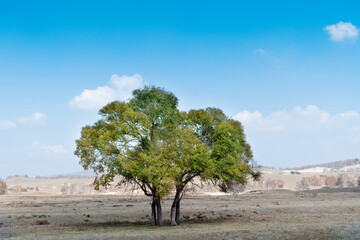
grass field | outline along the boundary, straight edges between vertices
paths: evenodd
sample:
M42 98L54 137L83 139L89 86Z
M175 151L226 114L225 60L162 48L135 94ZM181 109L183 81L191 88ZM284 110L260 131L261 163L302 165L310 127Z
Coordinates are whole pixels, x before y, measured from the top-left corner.
M182 202L182 222L180 226L172 227L166 222L164 227L150 227L149 222L150 205L148 199L142 196L97 195L71 196L0 195L0 239L360 239L360 188L347 188L345 189L326 189L301 192L295 192L287 190L280 190L256 192L237 195L215 196L207 197L201 196L185 197ZM165 221L169 219L170 200L165 199L163 205Z

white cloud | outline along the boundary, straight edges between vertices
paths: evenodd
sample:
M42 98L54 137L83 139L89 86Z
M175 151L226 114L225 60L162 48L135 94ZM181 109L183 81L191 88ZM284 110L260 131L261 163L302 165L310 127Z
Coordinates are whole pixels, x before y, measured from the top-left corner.
M47 115L44 113L37 112L29 116L25 117L18 118L17 121L22 124L45 124L47 119Z
M237 113L233 118L241 122L246 126L261 131L277 131L281 130L302 129L306 129L322 125L324 126L333 124L340 120L340 121L344 121L351 118L359 118L359 115L355 112L348 112L339 114L332 116L327 112L319 109L317 106L309 105L305 108L297 107L290 111L286 111L286 110L274 112L265 117L261 113L257 111L253 112L245 111Z
M331 114L313 105L310 105L304 108L296 107L289 111L287 110L277 111L264 116L258 111L253 112L243 111L236 114L233 118L240 121L243 125L248 139L254 150L255 157L261 164L273 166L289 166L287 167L316 163L341 160L354 157L360 157L360 114L354 111L335 114Z
M122 100L126 100L130 98L132 94L132 91L143 86L143 80L140 74L134 74L133 76L129 76L125 75L119 76L117 74L113 74L111 77L111 85L114 86L118 93L117 97L121 99Z
M57 156L65 154L67 152L65 148L61 145L60 144L56 145L45 145L41 143L39 142L41 141L35 141L32 143L32 147L36 150L41 153L45 153L46 155ZM34 155L33 151L30 155Z
M254 113L245 110L245 111L237 113L233 118L241 122L241 123L246 124L252 122L257 122L261 120L262 119L262 115L261 113L257 111L253 112Z
M267 53L268 52L264 49L263 49L259 48L261 49L256 49L255 52L255 54L262 56L265 56Z
M116 91L112 88L108 86L101 86L103 87L99 87L95 90L91 90L85 89L81 94L70 101L70 106L74 108L83 109L98 109L105 105L109 102L114 101L116 98Z
M339 23L331 25L326 26L325 29L328 33L330 35L330 39L334 41L342 41L346 39L357 39L359 31L356 26L349 22L345 22L340 21Z
M70 106L74 108L90 110L93 109L98 109L102 107L108 103L115 100L120 100L124 101L128 100L131 96L133 90L142 87L144 84L142 77L138 74L135 74L132 76L125 75L119 76L115 74L111 76L110 84L98 87L94 90L85 89L79 96L77 96L70 101Z
M5 120L0 120L0 129L6 129L16 127L16 123L11 121Z

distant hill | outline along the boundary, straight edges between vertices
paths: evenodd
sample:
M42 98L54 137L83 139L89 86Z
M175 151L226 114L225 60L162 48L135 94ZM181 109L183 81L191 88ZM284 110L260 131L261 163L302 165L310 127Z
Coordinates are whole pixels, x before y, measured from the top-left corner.
M302 170L306 169L319 167L322 168L330 168L335 170L339 170L340 169L348 166L352 166L360 164L360 160L356 158L355 159L351 159L347 160L333 162L323 163L321 164L307 165L299 167L291 168L286 168L283 170Z
M87 179L91 179L95 178L96 174L91 170L86 170L88 171L83 171L74 173L62 174L50 176L36 176L35 179L60 179L64 178L71 179L82 179L86 178Z
M345 171L343 170L352 166L356 167L352 170L358 172L360 168L360 159L355 158L355 159L344 160L342 161L331 162L319 164L310 165L306 165L298 167L290 168L279 169L277 170L302 170L320 168L335 170L340 170ZM96 175L92 170L86 170L88 171L83 171L72 173L63 174L48 176L36 176L35 179L64 179L62 178L71 179L93 179L97 176ZM255 168L262 169L276 169L278 168L259 165ZM12 176L8 176L7 179L19 177L23 177L28 178L28 176L26 175L16 175ZM351 169L347 169L349 170L344 170L347 171L351 171Z

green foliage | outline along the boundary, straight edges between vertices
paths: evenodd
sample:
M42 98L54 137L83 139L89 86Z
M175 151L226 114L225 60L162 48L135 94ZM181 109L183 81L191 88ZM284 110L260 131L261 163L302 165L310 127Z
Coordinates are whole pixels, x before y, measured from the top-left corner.
M182 113L184 121L181 126L183 126L182 131L187 128L191 128L193 130L188 132L188 137L182 142L188 142L194 152L202 149L201 154L197 155L193 153L191 158L182 155L185 153L184 148L175 148L181 151L175 151L178 159L175 163L173 172L172 172L177 192L181 192L187 183L191 181L198 176L203 180L210 180L215 182L219 182L220 185L225 185L222 183L231 181L245 185L249 176L256 180L260 179L261 173L252 170L250 164L253 157L250 145L246 141L242 126L239 122L226 117L222 110L215 108L205 108L207 109L192 110L187 113ZM174 134L174 139L175 137L179 143L182 135ZM196 144L190 140L197 139Z
M150 137L155 137L157 134L161 136L169 134L169 129L176 125L178 120L182 117L177 109L178 100L173 93L164 90L160 88L150 87L146 87L142 89L138 89L133 91L133 97L128 104L135 112L139 112L145 114L148 118L151 125L151 130Z
M222 180L232 180L242 184L246 183L248 174L252 173L251 172L251 168L249 162L252 158L252 154L251 150L245 140L245 136L240 122L233 120L229 120L225 122L221 122L216 128L214 134L214 141L212 155L216 163L216 172L215 179Z
M169 112L174 113L176 109L171 111L174 106L178 103L176 98L162 90L154 88L144 88L146 89L134 91L135 98L132 99L129 104L117 101L110 103L100 110L100 114L103 118L92 126L83 127L80 139L76 141L77 147L75 153L80 159L80 163L86 170L91 168L100 176L94 180L95 187L106 186L113 181L116 175L120 175L124 177L125 181L138 184L146 195L161 198L170 192L172 188L172 182L169 173L169 164L166 154L167 150L162 141L169 124ZM152 97L157 101L150 101Z
M150 87L134 90L132 99L127 103L115 101L102 108L99 113L103 118L90 126L86 126L82 129L80 139L76 140L77 147L75 153L80 159L80 164L86 169L93 169L98 175L94 182L95 186L106 186L113 181L116 175L124 176L124 181L136 184L143 190L146 195L161 198L169 194L174 187L182 191L185 185L196 177L200 177L202 180L225 181L235 181L242 184L246 183L248 176L258 179L261 173L252 171L250 163L253 157L250 145L246 141L243 128L240 122L230 119L218 108L210 108L181 112L177 109L178 99L171 93L160 88Z
M212 175L207 177L208 179L213 180L235 181L239 183L246 183L248 176L252 176L254 179L258 179L261 173L252 171L249 163L252 160L253 156L250 145L246 141L241 123L235 120L228 119L220 109L214 108L206 108L208 109L191 110L188 115L189 124L194 129L195 133L204 144L210 148L211 156Z
M171 163L171 175L177 187L182 187L185 185L195 177L199 176L205 179L209 177L213 168L211 157L210 149L206 145L202 143L196 135L195 136L194 130L188 127L177 127L173 132L171 136L166 143L168 152L169 153L168 158Z

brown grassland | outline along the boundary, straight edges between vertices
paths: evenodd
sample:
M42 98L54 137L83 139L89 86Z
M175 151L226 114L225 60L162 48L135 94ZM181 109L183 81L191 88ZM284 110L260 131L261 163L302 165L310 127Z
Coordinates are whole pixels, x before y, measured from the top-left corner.
M55 195L0 195L0 239L360 239L360 188L323 189L297 192L288 190L279 190L257 191L236 195L208 196L185 196L182 202L181 225L173 228L167 223L162 227L151 227L149 223L150 204L148 198L141 196L103 195L71 195L67 196ZM169 220L170 199L164 199L164 220Z

